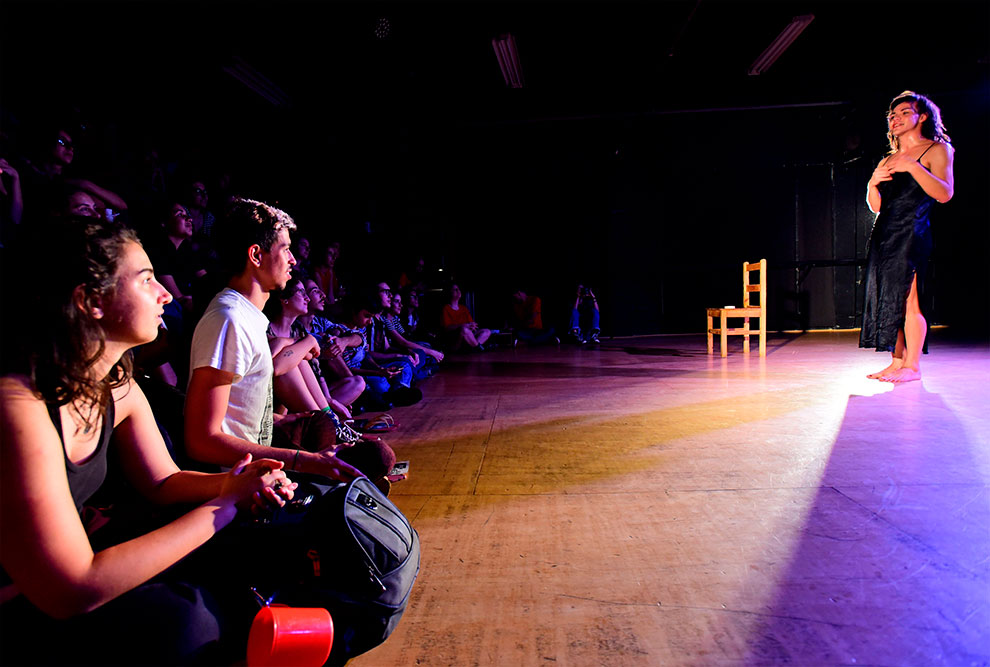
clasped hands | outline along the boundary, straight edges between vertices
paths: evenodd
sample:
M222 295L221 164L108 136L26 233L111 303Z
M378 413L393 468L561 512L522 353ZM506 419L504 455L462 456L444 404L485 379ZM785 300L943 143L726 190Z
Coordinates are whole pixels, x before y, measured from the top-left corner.
M282 461L264 458L253 461L249 452L226 474L222 485L221 496L233 497L237 509L249 511L256 516L283 506L292 499L298 484L290 481L282 469L284 465Z

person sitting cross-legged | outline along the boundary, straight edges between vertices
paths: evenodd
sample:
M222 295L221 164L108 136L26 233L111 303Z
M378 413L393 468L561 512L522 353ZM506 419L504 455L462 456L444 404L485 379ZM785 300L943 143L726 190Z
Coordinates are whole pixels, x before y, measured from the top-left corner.
M308 309L308 301L302 281L292 277L281 291L268 301L264 310L270 321L267 333L272 353L274 369L274 396L278 412L301 413L313 412L323 415L333 423L337 443L356 447L348 453L350 458L358 451L368 451L361 456L374 456L377 451L394 464L394 453L382 439L361 435L344 423L352 418L350 410L333 396L320 371L317 359L321 352L319 341L296 324L296 317ZM389 485L381 478L372 480L387 494ZM327 351L338 355L342 352L337 345L330 345Z
M417 365L413 368L414 380L421 380L431 376L435 373L444 357L443 352L434 349L427 343L408 340L402 320L403 304L402 293L396 292L392 294L390 307L382 313L381 319L386 338L393 349L398 349L416 353L419 357Z
M512 294L513 303L510 321L514 330L513 345L523 342L532 345L551 343L560 344L560 339L556 337L554 327L543 329L542 310L542 301L539 296L527 294L523 289L516 289Z
M446 333L447 343L450 350L456 351L463 345L479 351L485 351L484 343L488 340L492 333L489 329L481 328L474 320L473 316L465 305L460 302L462 294L459 285L455 283L446 288L444 292L444 297L447 302L443 307L441 324Z
M371 357L372 319L382 310L381 301L377 291L365 290L345 299L342 305L343 320L330 331L338 340L351 339L356 335L360 337L361 344L356 346L347 345L342 356L354 374L362 376L366 383L366 391L358 401L363 411L388 410L394 405L407 407L422 399L422 391L412 387L412 367L406 357L386 360L381 364Z
M337 326L326 317L324 310L326 298L321 289L312 279L308 278L302 281L309 301L306 313L300 314L296 320L296 324L319 341L321 349L321 355L313 361L319 363L320 373L328 384L331 394L342 403L349 406L364 392L366 385L364 378L353 374L344 357L346 349L364 344L360 335L337 337L332 330Z

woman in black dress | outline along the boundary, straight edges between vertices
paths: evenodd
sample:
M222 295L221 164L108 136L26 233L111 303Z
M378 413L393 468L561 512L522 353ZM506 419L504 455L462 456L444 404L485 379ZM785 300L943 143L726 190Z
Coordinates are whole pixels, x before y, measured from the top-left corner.
M929 211L934 202L945 203L953 196L953 148L943 126L939 108L923 95L906 90L891 101L887 116L890 154L879 163L868 184L867 203L877 216L869 243L863 323L859 346L892 352L891 365L867 377L890 382L904 382L920 379L920 356L925 346L927 323L922 308L927 287L927 268L932 245Z

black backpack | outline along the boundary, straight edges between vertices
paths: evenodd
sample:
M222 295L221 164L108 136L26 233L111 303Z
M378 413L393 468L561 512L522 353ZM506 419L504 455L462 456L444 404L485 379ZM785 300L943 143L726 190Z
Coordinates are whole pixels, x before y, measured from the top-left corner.
M277 523L295 523L297 528L292 546L291 568L296 571L295 584L280 586L273 601L297 607L322 607L330 611L334 625L333 647L326 665L342 665L349 659L383 643L394 630L404 612L420 566L420 547L418 534L401 512L365 477L329 488L303 483L296 492L297 503L286 507L296 516L284 516ZM314 496L302 512L298 506L308 495Z

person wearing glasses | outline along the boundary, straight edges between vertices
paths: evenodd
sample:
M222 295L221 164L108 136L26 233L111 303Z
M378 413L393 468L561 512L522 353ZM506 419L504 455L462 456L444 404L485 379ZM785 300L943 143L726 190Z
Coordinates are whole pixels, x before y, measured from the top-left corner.
M867 204L877 215L868 245L863 319L859 346L892 353L891 364L867 377L897 384L920 379L920 356L926 349L927 320L924 313L930 289L928 271L933 242L929 214L934 204L949 202L954 192L953 161L954 150L942 122L940 110L929 98L912 91L904 91L890 102L887 114L889 153L876 167L867 185Z
M443 353L433 349L429 344L410 340L402 322L403 297L400 292L391 293L391 300L390 305L379 317L389 348L397 350L404 350L414 356L417 361L413 369L413 376L415 382L433 376L444 357Z
M213 242L213 228L216 221L214 214L208 210L209 196L204 179L194 179L184 186L180 199L190 217L193 233L189 243L191 251L197 258L196 262L205 266L214 263L216 259L216 253Z
M372 320L383 311L382 301L386 290L379 285L362 289L341 301L341 318L327 331L344 347L342 357L354 375L364 378L366 389L356 402L354 413L389 410L394 406L409 406L422 399L422 392L417 388L411 386L413 374L409 361L401 355L376 355L384 361L384 366L372 357L372 341L375 331ZM343 342L351 340L356 336L361 343L355 345Z
M420 363L420 357L416 350L404 349L400 351L393 348L387 335L388 329L384 319L390 312L393 292L388 284L380 281L375 287L375 291L379 304L369 327L369 356L375 363L384 368L397 368L401 371L396 382L402 387L409 388L413 382L414 370Z
M120 195L84 178L70 177L67 173L76 156L76 146L72 136L66 127L60 124L41 127L29 140L33 145L31 156L25 162L25 167L20 170L23 210L26 222L30 224L31 219L42 221L48 218L51 202L59 197L64 188L84 191L93 199L95 208L101 216L111 220L129 207Z
M320 341L321 353L317 360L333 396L343 404L350 405L364 392L366 385L365 380L352 372L345 359L345 353L348 349L363 345L362 337L356 334L349 336L335 336L332 332L337 326L326 317L324 310L326 298L319 286L310 277L303 281L309 302L306 313L299 315L296 321L302 329Z

